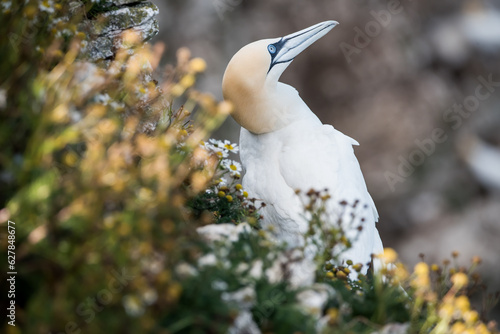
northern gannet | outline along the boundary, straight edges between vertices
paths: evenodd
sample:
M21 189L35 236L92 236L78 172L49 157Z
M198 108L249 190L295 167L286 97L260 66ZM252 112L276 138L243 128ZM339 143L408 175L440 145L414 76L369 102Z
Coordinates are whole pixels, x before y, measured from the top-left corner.
M373 200L369 194L358 162L354 154L353 147L357 142L343 134L330 125L324 125L305 103L294 88L277 80L296 56L338 24L334 21L326 21L281 38L260 40L247 45L237 52L229 62L223 78L223 97L233 104L234 109L231 115L242 127L240 137L240 157L246 173L243 179L243 186L251 196L266 203L262 210L263 227L273 231L275 238L293 247L304 245L304 236L308 230L308 223L304 216L303 205L296 189L306 193L311 189L319 190L328 189L331 199L327 209L332 220L342 219L348 237L354 238L351 249L340 255L341 260L351 259L354 263L368 264L372 254L378 254L383 251L381 239L375 225L378 216ZM361 233L357 228L363 226Z

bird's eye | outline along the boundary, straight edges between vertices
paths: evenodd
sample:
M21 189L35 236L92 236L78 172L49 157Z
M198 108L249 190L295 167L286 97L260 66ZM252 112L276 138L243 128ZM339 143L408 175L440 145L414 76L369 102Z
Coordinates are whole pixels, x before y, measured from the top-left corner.
M268 46L268 50L271 54L275 54L277 49L276 50L276 46L275 46L271 44L271 45Z

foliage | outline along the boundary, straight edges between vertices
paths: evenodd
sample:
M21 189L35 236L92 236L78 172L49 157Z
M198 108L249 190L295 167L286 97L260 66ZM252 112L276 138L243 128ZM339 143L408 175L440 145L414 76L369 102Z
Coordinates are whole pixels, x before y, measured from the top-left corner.
M120 50L112 62L97 65L83 61L81 56L82 37L78 33L65 35L57 33L62 30L74 31L75 23L64 19L54 27L49 23L66 16L68 10L61 2L45 1L40 6L33 0L23 6L4 8L1 15L3 35L23 37L0 42L4 62L0 62L0 95L5 95L6 103L1 102L0 143L3 148L0 154L1 175L0 222L3 227L8 219L16 222L16 288L17 316L15 329L3 321L5 332L55 333L216 333L227 332L245 313L262 332L287 333L370 333L394 322L407 323L414 333L495 332L494 325L483 323L485 314L474 313L466 296L477 280L470 269L428 266L421 262L411 274L398 262L392 249L380 256L386 265L382 275L359 275L356 281L350 274L362 270L357 264L347 262L336 268L322 257L310 272L301 272L312 284L298 284L293 281L294 265L307 265L303 249L291 250L273 241L272 232L260 228L257 200L249 198L240 183L241 167L228 155L238 153L236 144L206 139L229 113L231 106L193 88L197 76L207 66L201 58L192 59L187 49L178 50L176 66L159 67L162 46L139 45L135 35L124 35L126 49ZM349 242L340 228L328 234L328 244L349 247ZM305 210L311 214L311 228L324 226L320 207L316 203ZM311 293L321 301L311 307L305 306L304 293ZM1 238L0 249L4 258L8 239ZM311 196L322 201L331 200L313 192ZM27 30L39 27L28 39ZM151 78L154 74L161 77L161 84Z

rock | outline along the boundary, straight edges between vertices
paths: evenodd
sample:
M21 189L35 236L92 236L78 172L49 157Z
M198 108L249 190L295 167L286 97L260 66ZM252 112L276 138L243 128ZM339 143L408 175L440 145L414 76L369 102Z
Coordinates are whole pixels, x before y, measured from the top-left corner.
M156 5L148 1L143 2L124 0L117 0L115 1L96 1L95 3L100 6L99 11L93 19L86 19L79 25L78 30L82 32L87 36L86 43L82 51L87 59L94 62L99 60L103 60L113 58L119 48L128 47L122 43L121 35L125 32L136 32L139 38L140 42L146 42L158 34L159 30L158 22L155 17L158 15L159 11ZM75 11L82 8L83 3L79 1L72 1L71 6Z
M81 96L85 96L90 93L105 82L103 75L102 77L101 69L94 64L89 62L79 62L75 64L76 71L74 76L75 84L79 87Z
M129 4L136 3L144 1L145 0L116 0L112 1L106 0L90 0L94 3L100 6L105 7L110 7L114 5L117 6L125 5Z
M158 7L149 1L133 0L115 0L111 1L99 0L70 0L69 5L71 17L81 15L81 21L77 27L77 31L85 35L80 52L80 60L82 64L86 64L93 69L107 70L120 49L127 49L131 59L135 56L133 52L158 33L159 27L156 17L159 13ZM158 109L152 108L150 102L158 92L158 87L154 84L155 89L147 89L145 93L138 93L138 103L122 112L124 117L137 116L140 120L138 131L149 134L155 130L159 119ZM143 66L140 71L138 81L142 82L142 87L149 87L154 81L152 74L153 70L151 66ZM137 32L138 39L127 45L123 42L122 37L128 32ZM70 20L69 15L65 20Z
M153 26L154 17L159 13L157 6L149 2L145 2L132 6L121 7L117 9L105 12L97 16L95 20L88 20L90 24L90 33L99 36L110 33L113 35L130 28L142 26ZM158 31L156 29L155 35ZM148 37L153 37L154 35Z
M87 45L83 48L83 52L86 53L87 57L90 61L97 61L97 60L110 58L114 56L114 46L113 39L106 36L101 37L97 37L96 39L89 41Z

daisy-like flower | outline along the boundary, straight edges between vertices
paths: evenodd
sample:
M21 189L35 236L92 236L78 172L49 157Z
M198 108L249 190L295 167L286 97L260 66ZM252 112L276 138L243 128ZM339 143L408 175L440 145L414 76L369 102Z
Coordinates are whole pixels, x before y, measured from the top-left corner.
M42 11L48 12L49 13L53 13L55 12L54 8L54 4L53 0L42 0L39 5L39 9Z
M228 185L228 180L226 178L222 177L214 182L216 183L216 184L218 188L225 187L229 186Z
M229 151L230 152L234 153L238 153L239 152L239 148L237 144L236 143L232 143L228 140L224 140L223 145L223 147Z
M223 169L228 170L231 174L231 176L241 175L242 168L240 163L239 162L228 159L225 159L221 161L221 165Z
M219 157L219 158L223 159L228 157L228 150L224 147L224 143L221 141L213 139L209 139L208 143L203 143L202 146L203 147L207 150L216 153Z
M222 148L224 147L224 143L222 141L211 138L208 140L211 145L215 147L223 149Z

